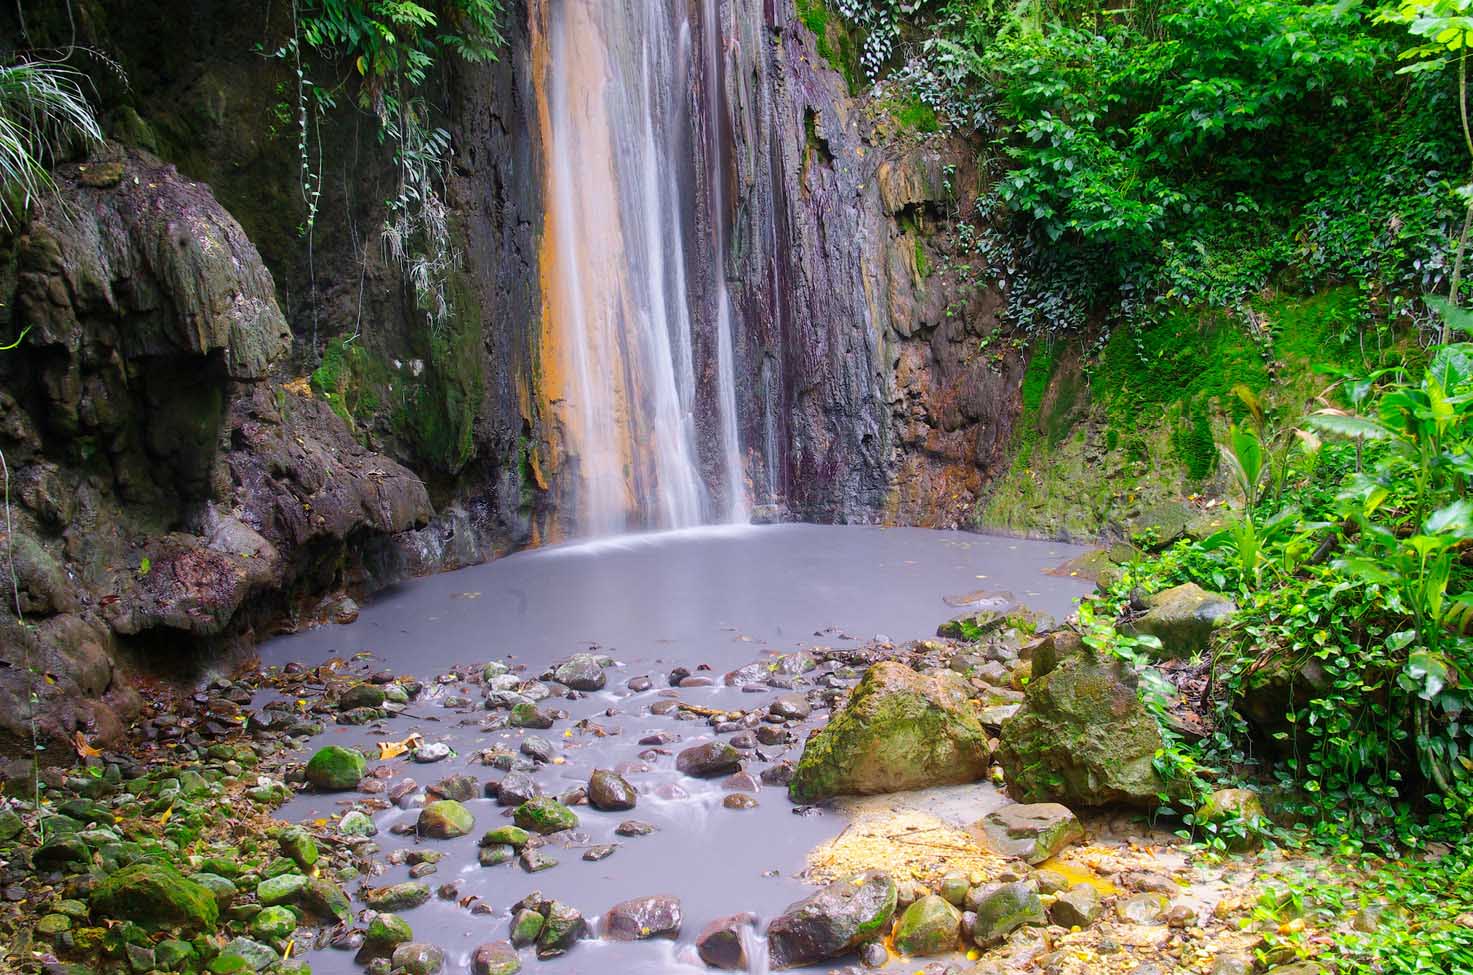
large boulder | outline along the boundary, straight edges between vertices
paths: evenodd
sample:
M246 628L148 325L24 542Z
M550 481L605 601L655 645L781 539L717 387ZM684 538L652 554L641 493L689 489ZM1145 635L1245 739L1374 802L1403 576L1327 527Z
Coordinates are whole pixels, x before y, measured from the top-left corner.
M1082 825L1071 810L1057 803L1014 803L987 815L972 827L973 833L979 833L988 847L1001 855L1020 858L1032 865L1040 864L1054 855L1067 844L1083 840L1085 835Z
M171 866L159 863L139 863L119 870L108 877L94 890L91 901L94 911L105 917L135 922L146 927L163 928L212 929L218 918L218 905L212 892L204 886L186 878Z
M790 796L796 802L813 802L835 796L886 793L943 784L971 782L984 778L991 758L987 735L964 691L964 685L952 675L924 676L901 664L886 661L870 668L847 702L822 731L808 742L789 786Z
M887 874L871 871L855 877L834 882L809 897L790 906L769 925L767 938L771 966L776 969L800 967L839 957L866 942L882 937L895 911L897 896L896 886Z
M1154 767L1155 757L1164 744L1157 723L1138 697L1136 677L1122 664L1085 655L1067 659L1056 670L1029 684L1022 709L1002 724L998 759L1006 773L1008 794L1023 802L1063 802L1073 806L1131 805L1154 809L1160 793L1169 789Z
M1153 636L1161 641L1160 657L1171 659L1184 659L1198 656L1208 648L1214 631L1228 622L1236 609L1235 604L1225 596L1205 590L1193 583L1186 583L1146 597L1147 612L1121 628L1127 633Z

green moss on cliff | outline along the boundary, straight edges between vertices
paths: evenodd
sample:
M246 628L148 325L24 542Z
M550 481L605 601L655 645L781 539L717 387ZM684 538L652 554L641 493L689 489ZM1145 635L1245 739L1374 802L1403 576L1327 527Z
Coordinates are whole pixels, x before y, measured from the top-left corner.
M815 36L817 53L833 68L844 76L850 95L857 94L862 84L858 63L859 49L852 31L840 17L834 15L825 0L796 0L796 10L798 17Z
M1241 420L1245 408L1232 391L1241 384L1265 399L1271 414L1283 422L1298 417L1325 382L1313 369L1324 363L1350 368L1361 366L1360 337L1369 320L1364 295L1346 286L1308 297L1280 295L1264 298L1242 315L1175 313L1142 328L1118 328L1085 372L1064 368L1059 348L1036 351L1022 379L1020 420L1013 464L979 505L977 521L981 526L1031 534L1093 536L1119 529L1138 511L1175 500L1209 483L1217 470L1217 442L1229 422Z

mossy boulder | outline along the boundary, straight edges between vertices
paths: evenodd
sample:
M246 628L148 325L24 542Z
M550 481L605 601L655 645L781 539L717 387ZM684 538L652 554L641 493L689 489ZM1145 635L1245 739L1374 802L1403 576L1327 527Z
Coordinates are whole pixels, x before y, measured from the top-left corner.
M770 924L768 931L769 958L773 969L783 969L812 965L841 956L867 942L883 937L895 911L897 899L896 886L889 876L876 870L831 883L809 897L790 906Z
M961 912L940 896L928 895L914 902L906 909L896 927L893 940L897 950L909 956L922 957L946 953L956 950L960 940Z
M990 758L989 739L959 680L948 679L947 675L924 676L901 664L887 661L870 668L847 702L820 733L808 741L788 788L794 802L813 802L840 795L867 795L979 780L986 775Z
M998 759L1006 773L1008 794L1022 802L1062 802L1074 807L1118 804L1154 809L1160 793L1171 790L1154 768L1155 755L1164 745L1158 724L1138 697L1136 676L1121 664L1083 655L1066 660L1055 670L1029 684L1022 708L1002 725Z
M186 878L169 865L149 862L125 867L103 880L92 893L91 902L94 912L107 917L134 922L150 928L212 929L218 919L218 907L214 894L207 888Z
M366 772L367 760L361 752L335 745L329 745L317 751L311 758L306 767L306 779L319 790L338 791L356 788Z
M384 887L365 890L363 896L365 903L376 911L385 912L397 912L411 909L422 905L430 899L431 891L428 884L418 881L409 881Z
M1188 659L1198 656L1209 647L1214 632L1228 623L1237 607L1228 597L1208 591L1193 583L1186 583L1146 597L1147 612L1142 616L1122 626L1122 630L1130 634L1155 636L1161 642L1160 657L1164 659Z
M441 839L450 839L468 835L474 828L475 822L474 817L467 808L458 801L445 799L429 803L421 811L417 824L417 831L420 836Z

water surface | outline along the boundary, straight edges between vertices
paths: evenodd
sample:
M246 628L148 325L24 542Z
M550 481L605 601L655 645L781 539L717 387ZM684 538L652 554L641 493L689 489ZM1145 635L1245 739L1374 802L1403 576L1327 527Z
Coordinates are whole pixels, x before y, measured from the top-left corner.
M532 876L514 864L482 869L475 859L479 833L504 821L508 811L485 799L468 803L478 822L473 836L422 844L447 854L428 884L460 883L460 897L476 896L495 910L486 916L438 899L405 914L420 940L436 942L449 952L449 972L465 971L475 945L507 937L510 905L532 890L570 902L594 922L610 905L630 897L667 893L681 898L686 921L679 944L581 944L565 957L540 963L524 950L525 969L551 974L620 972L636 975L704 970L688 944L710 919L746 910L768 919L810 890L797 876L807 850L842 830L845 817L832 809L796 816L782 789L762 788L755 810L726 810L722 782L693 780L674 771L674 753L714 735L708 723L651 714L648 707L671 696L665 676L674 666L710 666L716 686L679 689L680 701L726 709L757 708L782 692L721 686L720 675L748 663L804 648L856 646L879 635L898 642L932 635L939 622L958 612L942 598L983 589L1008 590L1035 609L1063 617L1087 585L1044 573L1081 551L1070 545L917 529L787 525L709 528L627 537L521 553L481 566L407 583L376 598L353 625L327 627L271 641L262 648L263 664L310 663L372 650L382 666L431 682L439 674L496 660L525 668L529 679L574 652L595 647L621 661L603 692L544 704L568 710L571 718L540 734L558 746L563 763L542 767L535 778L553 796L586 780L591 769L630 765L627 777L642 795L631 813L603 813L579 805L579 833L554 837L547 850L560 865ZM477 751L498 745L518 747L524 731L479 729L485 710L445 708L445 700L463 691L479 704L476 687L432 683L427 697L381 728L330 728L316 743L362 744L415 731L453 745L458 756L430 766L395 763L395 777L408 775L424 786L461 771L496 780L502 774L473 761ZM306 820L337 816L353 796L303 794L282 810L285 817ZM394 823L413 821L416 811L391 809L376 815L384 852L418 841L387 832ZM325 950L310 957L318 975L357 972L350 953ZM802 746L760 748L747 765L754 774L773 761L796 758ZM627 817L657 825L651 837L620 838L612 830ZM660 730L681 736L657 755L637 742ZM606 861L584 862L583 849L599 843L621 844ZM628 678L649 674L655 687L638 695L625 689ZM408 880L407 866L394 866L373 884ZM996 799L978 794L978 817ZM674 785L687 794L661 798ZM576 723L586 718L607 734Z

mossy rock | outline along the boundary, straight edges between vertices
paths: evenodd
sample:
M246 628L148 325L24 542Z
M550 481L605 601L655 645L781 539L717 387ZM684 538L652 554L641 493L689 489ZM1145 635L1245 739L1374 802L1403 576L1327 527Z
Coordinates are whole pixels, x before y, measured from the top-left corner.
M466 807L459 802L447 799L429 803L422 810L418 819L416 828L419 836L440 839L451 839L467 835L474 829L475 821L474 817Z
M976 907L972 930L973 940L980 946L987 947L998 944L1011 932L1024 925L1041 926L1048 922L1037 886L1031 880L1011 883L996 885L979 893L975 901Z
M1173 791L1155 770L1155 754L1165 746L1158 724L1139 699L1135 675L1116 661L1105 662L1086 654L1068 659L1051 672L1028 684L1023 707L1002 725L998 759L1006 773L1008 793L1021 802L1061 802L1073 807L1119 804L1154 810L1160 793Z
M914 902L906 909L896 927L893 940L897 950L908 956L923 957L947 953L956 950L960 940L961 912L940 896L928 895Z
M856 687L847 703L818 735L808 741L788 789L794 802L809 803L840 795L866 795L980 780L986 775L990 759L988 737L955 674L924 676L901 664L886 661L873 666Z
M514 820L517 826L529 831L545 835L576 828L579 823L578 817L565 805L549 797L536 797L517 807L514 813Z
M367 760L361 752L333 745L318 750L309 761L306 767L306 779L316 788L328 791L339 791L356 788L366 772Z
M1193 583L1186 583L1146 597L1147 612L1141 617L1122 626L1122 631L1132 635L1150 635L1161 641L1160 651L1154 655L1164 659L1189 659L1198 656L1207 650L1216 631L1229 623L1236 609L1234 602L1226 597L1206 590Z
M172 867L158 863L138 863L120 870L104 880L94 891L91 900L94 911L104 916L131 921L152 928L212 929L218 920L219 913L215 896L209 889L184 877Z
M409 923L396 914L384 912L375 916L369 923L364 940L377 951L387 953L395 946L413 941L413 932Z

